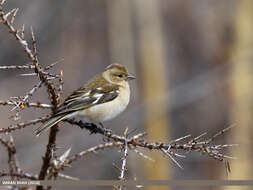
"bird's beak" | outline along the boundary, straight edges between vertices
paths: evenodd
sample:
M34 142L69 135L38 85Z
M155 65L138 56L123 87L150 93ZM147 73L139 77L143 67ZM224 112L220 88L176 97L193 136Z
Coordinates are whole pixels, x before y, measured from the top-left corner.
M130 74L129 73L126 79L127 81L131 80L136 79L136 77Z

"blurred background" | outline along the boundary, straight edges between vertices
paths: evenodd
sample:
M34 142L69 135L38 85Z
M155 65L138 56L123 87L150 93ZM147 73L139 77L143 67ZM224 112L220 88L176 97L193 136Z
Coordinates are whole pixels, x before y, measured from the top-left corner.
M185 159L177 159L185 170L179 169L174 163L157 152L141 151L157 161L155 162L148 161L131 151L128 161L128 179L218 179L252 179L253 175L252 160L253 151L252 147L253 131L253 92L252 88L253 76L252 52L253 44L253 0L247 0L196 0L109 0L105 1L97 0L54 1L46 0L8 0L5 10L20 7L15 24L19 29L24 23L26 27L25 36L31 41L30 26L33 26L37 39L40 63L45 66L59 60L65 59L55 67L55 72L64 71L64 98L95 74L99 73L108 65L115 62L125 65L131 73L138 78L131 82L131 102L127 110L114 120L103 124L117 133L122 134L126 128L135 129L139 132L147 131L149 141L161 141L168 142L173 139L189 134L196 136L204 132L211 135L228 126L236 124L234 128L215 141L219 143L236 143L240 146L232 148L226 154L239 158L230 162L232 173L227 177L223 163L197 153L189 153ZM73 163L72 167L66 169L63 173L82 179L118 179L119 172L112 164L120 166L123 153L115 149L110 151L106 150L93 155L89 155ZM48 138L47 134L36 138L33 132L39 126L32 126L13 133L17 147L17 154L21 167L26 171L36 174L40 168ZM101 135L91 135L87 132L63 123L57 138L57 145L64 148L58 151L59 155L72 146L71 155L103 142ZM38 82L36 77L24 77L19 75L30 71L0 71L0 100L7 100L11 97L24 95ZM28 59L24 55L23 50L3 25L0 25L0 65L23 65L28 63ZM9 117L16 112L11 112L11 107L0 107L1 127L47 115L50 111L27 108L21 113L21 120L15 121ZM48 103L46 89L43 87L33 95L32 100ZM145 189L226 189L222 187L150 187ZM4 148L0 146L0 169L7 169L7 155ZM91 190L112 188L90 187ZM236 189L251 189L246 187L236 187Z

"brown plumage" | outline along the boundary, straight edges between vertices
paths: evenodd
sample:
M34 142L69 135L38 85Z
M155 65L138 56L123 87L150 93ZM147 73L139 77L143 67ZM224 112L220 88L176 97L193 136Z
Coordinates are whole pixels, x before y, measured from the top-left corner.
M123 66L119 64L110 64L105 70L102 74L97 75L91 79L85 84L81 87L73 92L71 95L66 98L62 105L58 107L56 114L51 117L45 125L38 128L35 133L38 137L43 131L48 129L53 126L60 121L69 118L79 115L84 116L90 120L96 122L101 122L110 119L114 117L123 111L126 107L129 101L130 89L129 91L128 80L134 79L134 77L128 74L127 69Z

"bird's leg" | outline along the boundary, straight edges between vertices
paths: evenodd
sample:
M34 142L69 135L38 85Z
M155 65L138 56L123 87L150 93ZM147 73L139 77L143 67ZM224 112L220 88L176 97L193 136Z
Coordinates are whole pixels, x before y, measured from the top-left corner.
M93 123L83 122L81 119L78 123L81 128L83 129L84 128L88 128L88 129L92 128L96 128L97 126Z
M109 138L103 137L103 141L105 142L109 142L111 140ZM107 130L101 122L99 122L99 124L103 130Z
M84 128L88 130L92 133L96 133L100 131L101 130L96 124L92 123L84 122L81 120L78 121L73 118L71 119L67 119L69 123L74 124L78 126L82 129L84 129Z
M112 133L112 130L104 127L104 126L100 121L99 126L100 124L101 128L105 133L110 134Z

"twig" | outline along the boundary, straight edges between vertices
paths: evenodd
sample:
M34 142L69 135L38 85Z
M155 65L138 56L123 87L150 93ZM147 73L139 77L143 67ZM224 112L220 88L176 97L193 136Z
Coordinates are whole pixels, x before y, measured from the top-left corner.
M169 148L166 150L163 148L161 149L164 154L168 157L181 169L183 169L183 167L175 160L176 159L172 157L170 150L170 148Z
M11 110L17 109L15 108L19 107L25 103L28 99L30 97L34 94L37 89L41 87L42 82L40 80L39 83L35 85L34 86L20 101L16 103L16 106Z
M127 162L128 150L128 146L127 137L128 129L127 127L124 133L125 138L124 147L124 156L122 158L122 162L121 171L119 179L122 181L126 180L125 179L125 175L127 167ZM119 190L122 190L124 186L123 183L119 188Z
M191 137L190 133L189 135L184 136L176 139L169 142L170 144L175 143L176 143L185 139Z
M214 135L209 139L206 141L206 144L208 144L213 141L213 140L219 136L220 136L226 132L227 131L236 126L235 125L235 124L232 125L220 131Z
M57 64L65 60L63 59L59 59L61 60L56 61L49 65L45 67L45 70L48 70L55 66Z
M40 66L38 61L37 56L31 49L29 49L27 41L23 39L22 38L19 34L18 32L8 20L5 16L5 14L2 9L2 6L0 6L0 19L1 19L3 24L9 29L10 33L14 35L19 44L22 46L28 57L31 61L34 67L35 73L37 73L40 79L47 87L49 93L52 97L51 98L52 105L57 105L58 98L56 92L55 94L55 89L53 84L52 84L48 81L46 76L43 74L43 70ZM32 30L33 48L34 52L36 49L36 44L34 34Z
M24 97L22 101L25 102L28 98L32 96L37 89L41 87L42 82L40 81L35 85L34 86Z
M6 128L0 128L0 134L3 133L9 133L18 129L21 129L31 125L34 125L38 123L42 123L48 120L50 118L47 116L45 117L44 117L28 121L14 125L12 125Z
M38 102L25 102L21 104L25 107L21 108L22 109L24 109L26 107L30 108L29 107L44 109L51 109L52 107L52 105L42 103ZM11 100L4 101L0 100L0 105L4 106L8 105L9 106L16 106L17 104L17 103Z
M59 103L60 98L57 93L54 85L49 81L47 76L43 73L44 71L43 69L38 62L37 53L36 43L34 35L33 30L31 30L32 37L32 41L33 49L29 49L27 41L25 40L23 35L20 36L19 31L15 29L5 16L5 14L3 11L2 6L0 6L0 20L1 18L3 24L8 28L11 34L13 34L18 42L23 48L28 57L31 61L35 68L34 69L35 73L37 73L40 80L47 88L47 89L52 106L52 113L55 113L57 107ZM50 129L49 138L46 151L44 156L42 166L39 175L39 179L41 180L45 179L50 162L51 158L51 148L55 145L57 130L57 126L55 126ZM38 186L36 190L42 190L42 186ZM24 31L23 28L22 31Z
M13 17L11 19L11 24L13 25L18 11L20 9L16 8L13 14Z
M65 161L57 168L58 172L64 170L64 168L70 166L71 163L78 160L79 159L87 155L87 154L94 153L97 151L107 149L105 148L110 148L122 146L124 144L120 142L109 142L107 143L101 144L90 148L77 154L75 154L75 155L65 159ZM53 166L51 165L50 169L55 166Z
M11 66L0 66L0 70L3 70L16 69L14 70L19 69L34 69L35 68L34 65L23 65L19 66L17 65L13 65Z
M65 174L59 173L59 175L58 173L59 177L61 177L65 179L79 181L77 180L81 180L79 178L70 176Z
M6 149L7 149L8 153L8 159L9 171L11 179L14 179L13 173L15 173L19 172L19 168L18 163L16 156L16 149L14 141L12 136L10 136L10 140L8 141L0 137L0 143L3 144Z

